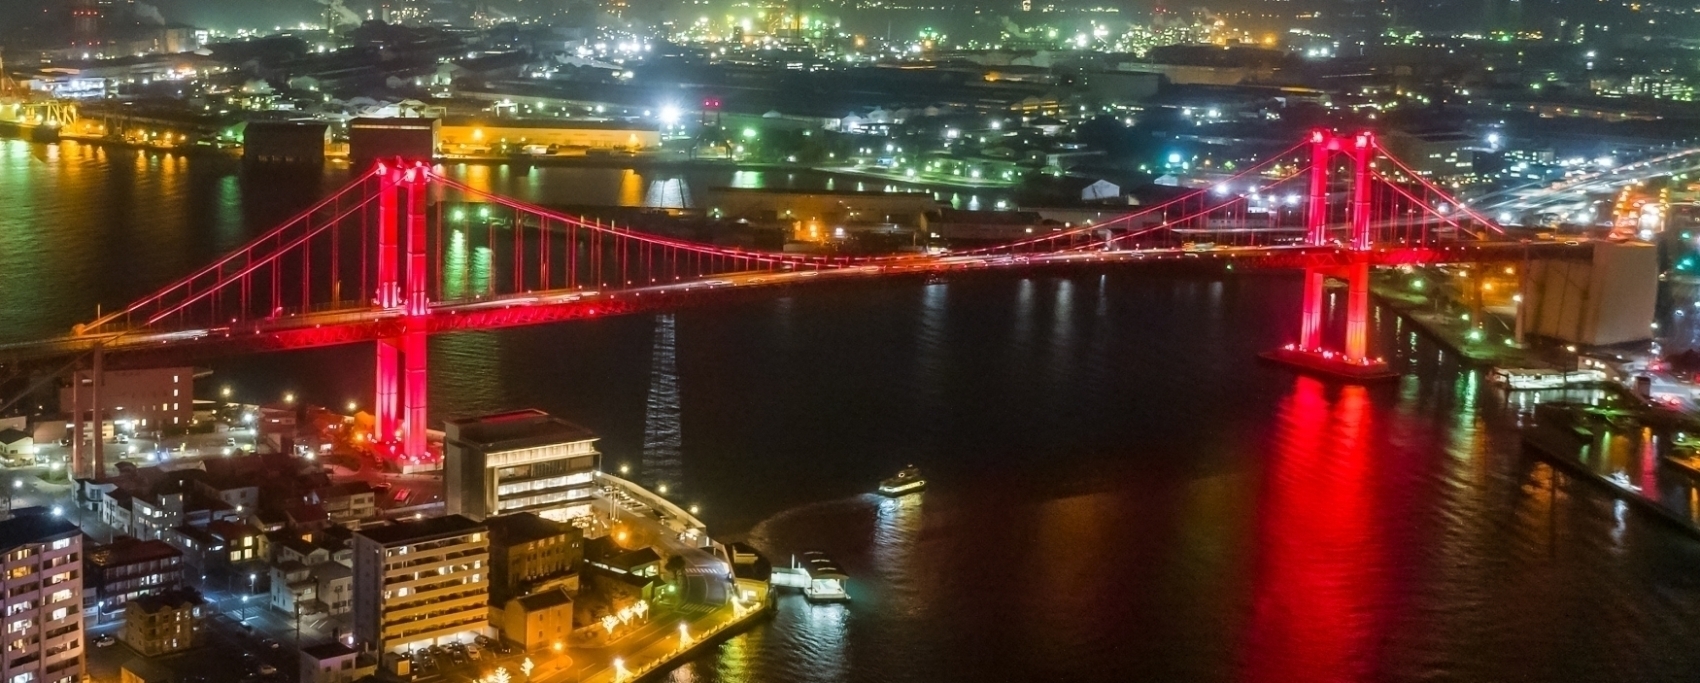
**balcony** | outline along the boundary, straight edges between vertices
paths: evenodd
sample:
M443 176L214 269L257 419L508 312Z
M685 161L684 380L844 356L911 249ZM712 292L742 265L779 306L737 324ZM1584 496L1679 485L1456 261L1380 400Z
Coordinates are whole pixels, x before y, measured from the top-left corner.
M488 605L488 594L481 591L455 597L433 600L416 605L397 608L386 609L384 619L388 623L398 623L423 616L428 619L436 617L430 615L460 613L472 609L485 609Z

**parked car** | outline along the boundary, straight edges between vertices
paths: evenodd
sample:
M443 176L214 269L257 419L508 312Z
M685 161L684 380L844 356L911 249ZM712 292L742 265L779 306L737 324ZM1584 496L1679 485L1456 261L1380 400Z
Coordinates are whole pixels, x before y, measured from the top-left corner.
M262 663L258 669L258 673L264 676L274 675L278 671L276 667L268 663Z
M102 648L111 646L115 644L116 640L112 634L102 634L95 639L95 645Z

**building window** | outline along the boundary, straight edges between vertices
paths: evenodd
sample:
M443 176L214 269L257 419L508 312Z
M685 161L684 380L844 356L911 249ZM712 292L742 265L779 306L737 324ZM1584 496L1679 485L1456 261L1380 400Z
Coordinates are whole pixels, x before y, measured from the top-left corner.
M51 550L60 550L69 547L71 543L71 539L60 539L53 542L50 546Z

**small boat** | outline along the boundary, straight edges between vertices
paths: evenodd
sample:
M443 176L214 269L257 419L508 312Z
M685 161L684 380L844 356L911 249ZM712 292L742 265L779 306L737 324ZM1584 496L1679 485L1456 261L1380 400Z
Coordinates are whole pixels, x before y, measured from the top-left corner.
M894 476L882 481L878 490L880 494L895 497L923 490L927 483L915 466L909 465Z

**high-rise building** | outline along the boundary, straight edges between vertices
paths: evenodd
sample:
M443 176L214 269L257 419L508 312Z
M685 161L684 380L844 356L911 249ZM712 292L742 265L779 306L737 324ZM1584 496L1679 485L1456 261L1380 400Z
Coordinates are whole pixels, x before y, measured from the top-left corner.
M75 525L58 516L17 516L0 523L0 580L4 589L3 613L0 617L0 641L5 642L0 653L0 681L7 683L67 683L82 679L85 667L83 661L82 532Z
M601 456L594 446L599 437L585 428L535 409L453 420L446 422L444 471L447 512L481 520L488 516L527 511L560 522L591 512L593 478Z
M354 635L379 653L398 653L451 642L471 642L479 635L495 635L488 623L489 560L487 530L484 525L459 514L364 528L354 534Z

